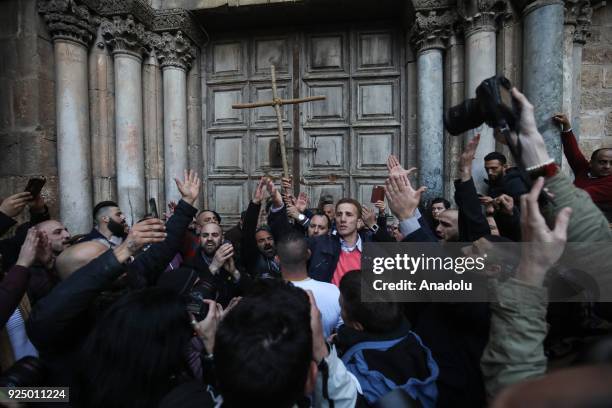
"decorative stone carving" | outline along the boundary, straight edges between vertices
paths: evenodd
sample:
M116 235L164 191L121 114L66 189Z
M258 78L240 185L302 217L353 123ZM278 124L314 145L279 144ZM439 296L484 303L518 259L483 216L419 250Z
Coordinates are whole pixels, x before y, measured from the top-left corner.
M124 18L115 15L112 20L104 19L101 24L101 33L106 43L114 53L122 52L123 53L128 53L141 58L146 49L148 43L147 38L147 33L143 24L135 22L133 15L128 15Z
M414 2L415 10L419 11L424 10L445 10L454 7L456 1L450 0L418 0Z
M431 49L442 49L446 47L446 41L456 20L456 13L451 10L442 11L440 10L424 10L416 12L416 18L412 29L411 38L417 52L422 52Z
M479 30L491 31L495 31L497 27L497 22L499 18L507 17L509 7L504 0L477 0L474 2L470 2L469 7L463 1L458 7L466 14L464 17L463 22L466 34L469 34Z
M97 10L99 14L106 17L117 16L123 16L130 15L135 20L144 25L148 29L152 29L155 12L146 1L142 0L99 0L99 6Z
M74 0L39 0L38 5L38 11L42 14L51 34L53 39L68 39L78 42L87 46L95 37L98 20L89 10L86 6L77 5Z
M167 9L156 11L153 26L153 30L156 32L172 32L181 31L183 35L189 38L196 44L203 44L205 40L202 30L197 23L192 17L190 13L182 9Z
M585 44L587 39L590 35L590 28L593 11L590 0L565 0L565 24L575 26L574 38L574 42L582 44Z
M154 45L158 59L162 68L170 66L181 68L185 70L189 70L196 55L197 51L188 38L184 36L182 32L178 31L175 35L165 31L161 36L157 36L156 42Z

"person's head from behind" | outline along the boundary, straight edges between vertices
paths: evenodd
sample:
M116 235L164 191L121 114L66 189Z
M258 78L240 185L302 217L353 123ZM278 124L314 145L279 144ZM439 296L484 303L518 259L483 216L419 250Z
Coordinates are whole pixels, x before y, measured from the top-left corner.
M398 328L402 321L402 312L398 303L390 302L362 302L361 281L361 270L355 270L347 273L343 276L340 282L340 297L341 315L344 322L347 326L359 331L364 331L370 333L383 333L390 332Z
M501 179L505 174L506 169L507 165L507 161L506 157L502 153L496 152L491 152L484 157L484 166L488 176L489 181L497 181Z
M347 237L357 233L359 226L359 221L362 216L361 204L357 200L350 198L343 198L336 203L335 216L336 229L341 237Z
M200 245L203 251L208 257L212 257L223 242L223 231L220 225L216 223L210 223L202 225L200 233Z
M591 156L590 164L591 172L594 177L603 177L612 175L612 148L602 148L594 151Z
M437 197L432 200L431 205L431 214L434 219L437 219L440 213L450 208L450 202L442 197Z
M255 237L256 242L259 252L267 258L272 258L276 255L275 248L275 244L273 236L270 228L266 226L261 226L256 230Z
M186 370L185 349L192 335L189 317L184 304L176 293L164 288L150 288L140 291L136 291L124 296L114 303L97 323L84 345L79 378L80 385L78 394L81 400L81 406L96 407L148 407L157 406L161 398L171 390L172 379L177 377Z
M100 231L104 234L110 232L113 236L120 237L126 237L128 233L129 229L126 221L126 217L116 203L112 201L104 201L97 204L94 208L94 220Z
M50 243L51 249L56 256L69 247L71 237L66 227L60 222L56 220L47 220L36 225L37 229L45 234Z
M311 237L322 235L328 235L331 227L331 222L329 217L323 212L314 214L310 221L308 228L308 236Z
M441 239L448 242L458 241L459 237L458 220L458 211L453 209L449 209L441 213L438 218L439 223L435 231L436 235Z
M306 292L282 281L264 280L254 289L252 294L242 299L224 318L219 325L215 339L214 360L219 388L224 399L224 406L235 407L257 406L266 407L291 407L302 397L312 392L317 373L316 364L313 360L313 350L312 331L310 324L310 304Z
M287 279L292 276L284 276L298 274L303 275L307 275L307 263L310 256L310 251L307 242L303 235L295 232L292 232L283 237L277 244L276 249L278 259L283 277Z

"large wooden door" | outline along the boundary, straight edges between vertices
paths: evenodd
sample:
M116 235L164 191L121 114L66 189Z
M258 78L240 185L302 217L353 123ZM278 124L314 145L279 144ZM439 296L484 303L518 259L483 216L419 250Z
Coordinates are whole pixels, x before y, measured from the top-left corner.
M234 222L247 204L257 179L265 174L281 174L281 169L271 165L269 144L277 136L274 109L232 110L231 103L272 99L268 68L272 63L276 66L278 87L282 98L316 95L326 95L328 100L283 108L283 123L290 152L290 164L295 177L302 180L301 188L309 193L312 207L316 205L321 194L332 194L335 199L351 195L368 204L372 186L383 182L389 153L401 154L403 103L403 48L399 29L382 25L374 28L314 28L308 31L248 36L238 34L213 40L207 47L203 76L205 91L203 111L205 115L205 152L208 206L219 212L227 224Z

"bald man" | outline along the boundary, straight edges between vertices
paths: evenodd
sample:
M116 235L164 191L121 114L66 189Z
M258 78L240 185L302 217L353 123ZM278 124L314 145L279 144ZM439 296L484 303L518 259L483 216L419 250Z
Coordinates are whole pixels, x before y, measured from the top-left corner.
M97 241L89 241L74 245L68 248L61 253L56 260L55 268L61 280L65 280L76 271L87 264L91 261L99 256L107 250L109 250L107 246Z
M47 220L36 225L37 229L45 233L50 242L52 251L56 257L68 247L71 236L66 227L60 222L56 220Z

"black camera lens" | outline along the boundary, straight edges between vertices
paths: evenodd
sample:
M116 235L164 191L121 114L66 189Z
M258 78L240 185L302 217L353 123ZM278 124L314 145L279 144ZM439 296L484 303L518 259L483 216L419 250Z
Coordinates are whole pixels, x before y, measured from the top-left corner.
M448 109L444 117L444 124L448 132L452 135L458 135L479 126L485 121L479 104L477 99L468 99L463 102Z

